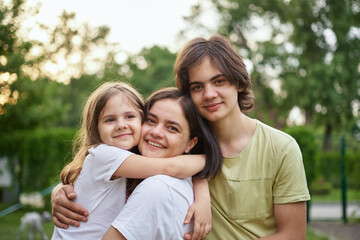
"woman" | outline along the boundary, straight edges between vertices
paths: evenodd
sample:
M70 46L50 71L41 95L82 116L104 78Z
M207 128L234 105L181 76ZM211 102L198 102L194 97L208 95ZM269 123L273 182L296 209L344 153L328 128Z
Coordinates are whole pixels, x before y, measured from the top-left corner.
M216 140L207 127L205 123L199 116L195 107L190 98L186 97L176 88L168 88L159 91L150 96L145 105L145 111L146 119L142 128L141 139L138 146L140 152L143 156L152 157L171 157L186 153L205 153L208 163L203 171L209 171L208 177L214 177L219 170L221 162L221 154L216 144ZM193 202L194 197L191 178L179 179L164 175L157 175L148 178L141 182L130 196L127 203L113 223L109 231L105 234L104 239L183 239L184 234L192 230L190 226L183 224L187 211Z

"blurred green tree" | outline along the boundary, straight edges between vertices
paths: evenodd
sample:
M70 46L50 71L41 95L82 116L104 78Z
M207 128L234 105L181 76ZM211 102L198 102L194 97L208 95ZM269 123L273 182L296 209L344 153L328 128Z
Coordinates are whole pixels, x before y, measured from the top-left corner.
M163 87L175 86L173 71L173 66L176 56L176 54L170 52L167 48L154 45L152 48L144 48L137 54L133 54L128 56L124 63L118 63L113 59L107 63L101 77L105 81L121 80L131 84L142 94L145 99L153 92Z
M271 0L267 1L253 0L229 0L223 1L209 0L220 16L218 32L223 35L227 36L238 46L240 55L245 59L249 60L248 65L252 74L252 78L257 99L256 103L260 111L255 112L258 118L273 121L273 125L278 127L286 124L288 113L296 106L300 108L305 118L305 124L323 127L325 139L322 149L328 149L330 136L334 130L340 131L360 115L360 85L359 81L360 73L359 63L360 55L360 0L335 1L323 0ZM192 9L192 14L186 18L192 26L202 26L197 23L204 7L204 1L200 1Z
M23 77L22 69L32 63L25 58L25 54L29 52L33 44L31 41L25 41L18 37L17 33L20 27L20 23L28 16L26 15L34 12L31 8L25 15L24 5L24 1L20 0L14 0L7 3L3 1L0 2L0 115L5 114L9 106L16 104L19 96L19 92L12 88L11 84L22 77Z
M0 131L7 131L26 129L30 129L39 127L66 126L74 127L78 125L80 117L82 105L85 99L101 81L98 74L103 69L105 64L109 59L109 55L115 51L115 45L107 42L106 38L109 32L109 28L105 26L97 27L91 27L86 24L76 24L75 19L75 14L63 12L57 25L53 27L38 25L39 28L47 34L48 39L42 42L33 40L26 40L27 38L18 34L26 17L33 17L36 13L36 6L32 11L28 11L29 7L25 5L25 1L13 1L6 3L0 2L0 21L1 25L0 38Z

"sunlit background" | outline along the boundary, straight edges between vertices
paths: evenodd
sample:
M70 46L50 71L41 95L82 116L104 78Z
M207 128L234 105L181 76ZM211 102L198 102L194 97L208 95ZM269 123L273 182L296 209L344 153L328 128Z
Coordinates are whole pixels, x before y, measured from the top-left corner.
M360 0L274 0L264 1L242 0L85 0L2 0L0 4L0 203L9 204L18 201L20 193L29 193L45 189L58 181L59 172L67 161L71 160L71 142L78 127L83 103L92 91L103 82L120 80L131 83L145 97L161 87L174 86L173 66L178 50L190 39L200 36L206 38L214 34L224 35L232 42L243 59L250 74L256 99L255 109L248 115L269 125L285 131L294 136L302 149L308 182L312 193L328 193L331 198L339 195L344 184L348 186L352 201L360 202L360 84Z

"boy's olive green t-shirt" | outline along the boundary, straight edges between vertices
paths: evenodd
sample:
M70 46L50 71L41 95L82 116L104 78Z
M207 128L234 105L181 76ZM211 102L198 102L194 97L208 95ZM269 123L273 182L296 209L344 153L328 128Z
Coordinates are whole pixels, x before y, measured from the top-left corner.
M209 182L210 191L212 203L212 230L206 238L207 240L230 239L255 239L270 235L276 232L276 224L273 209L273 204L291 203L310 200L310 195L308 190L301 152L295 140L290 136L282 132L257 121L257 126L253 136L247 146L236 156L228 158L224 156L222 171L217 177Z

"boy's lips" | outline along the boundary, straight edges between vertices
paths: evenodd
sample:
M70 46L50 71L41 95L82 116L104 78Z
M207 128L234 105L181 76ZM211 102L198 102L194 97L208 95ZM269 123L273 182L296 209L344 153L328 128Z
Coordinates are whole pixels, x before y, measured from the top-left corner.
M212 104L208 104L203 107L208 111L213 112L217 110L218 110L218 109L221 105L221 103L210 103Z

